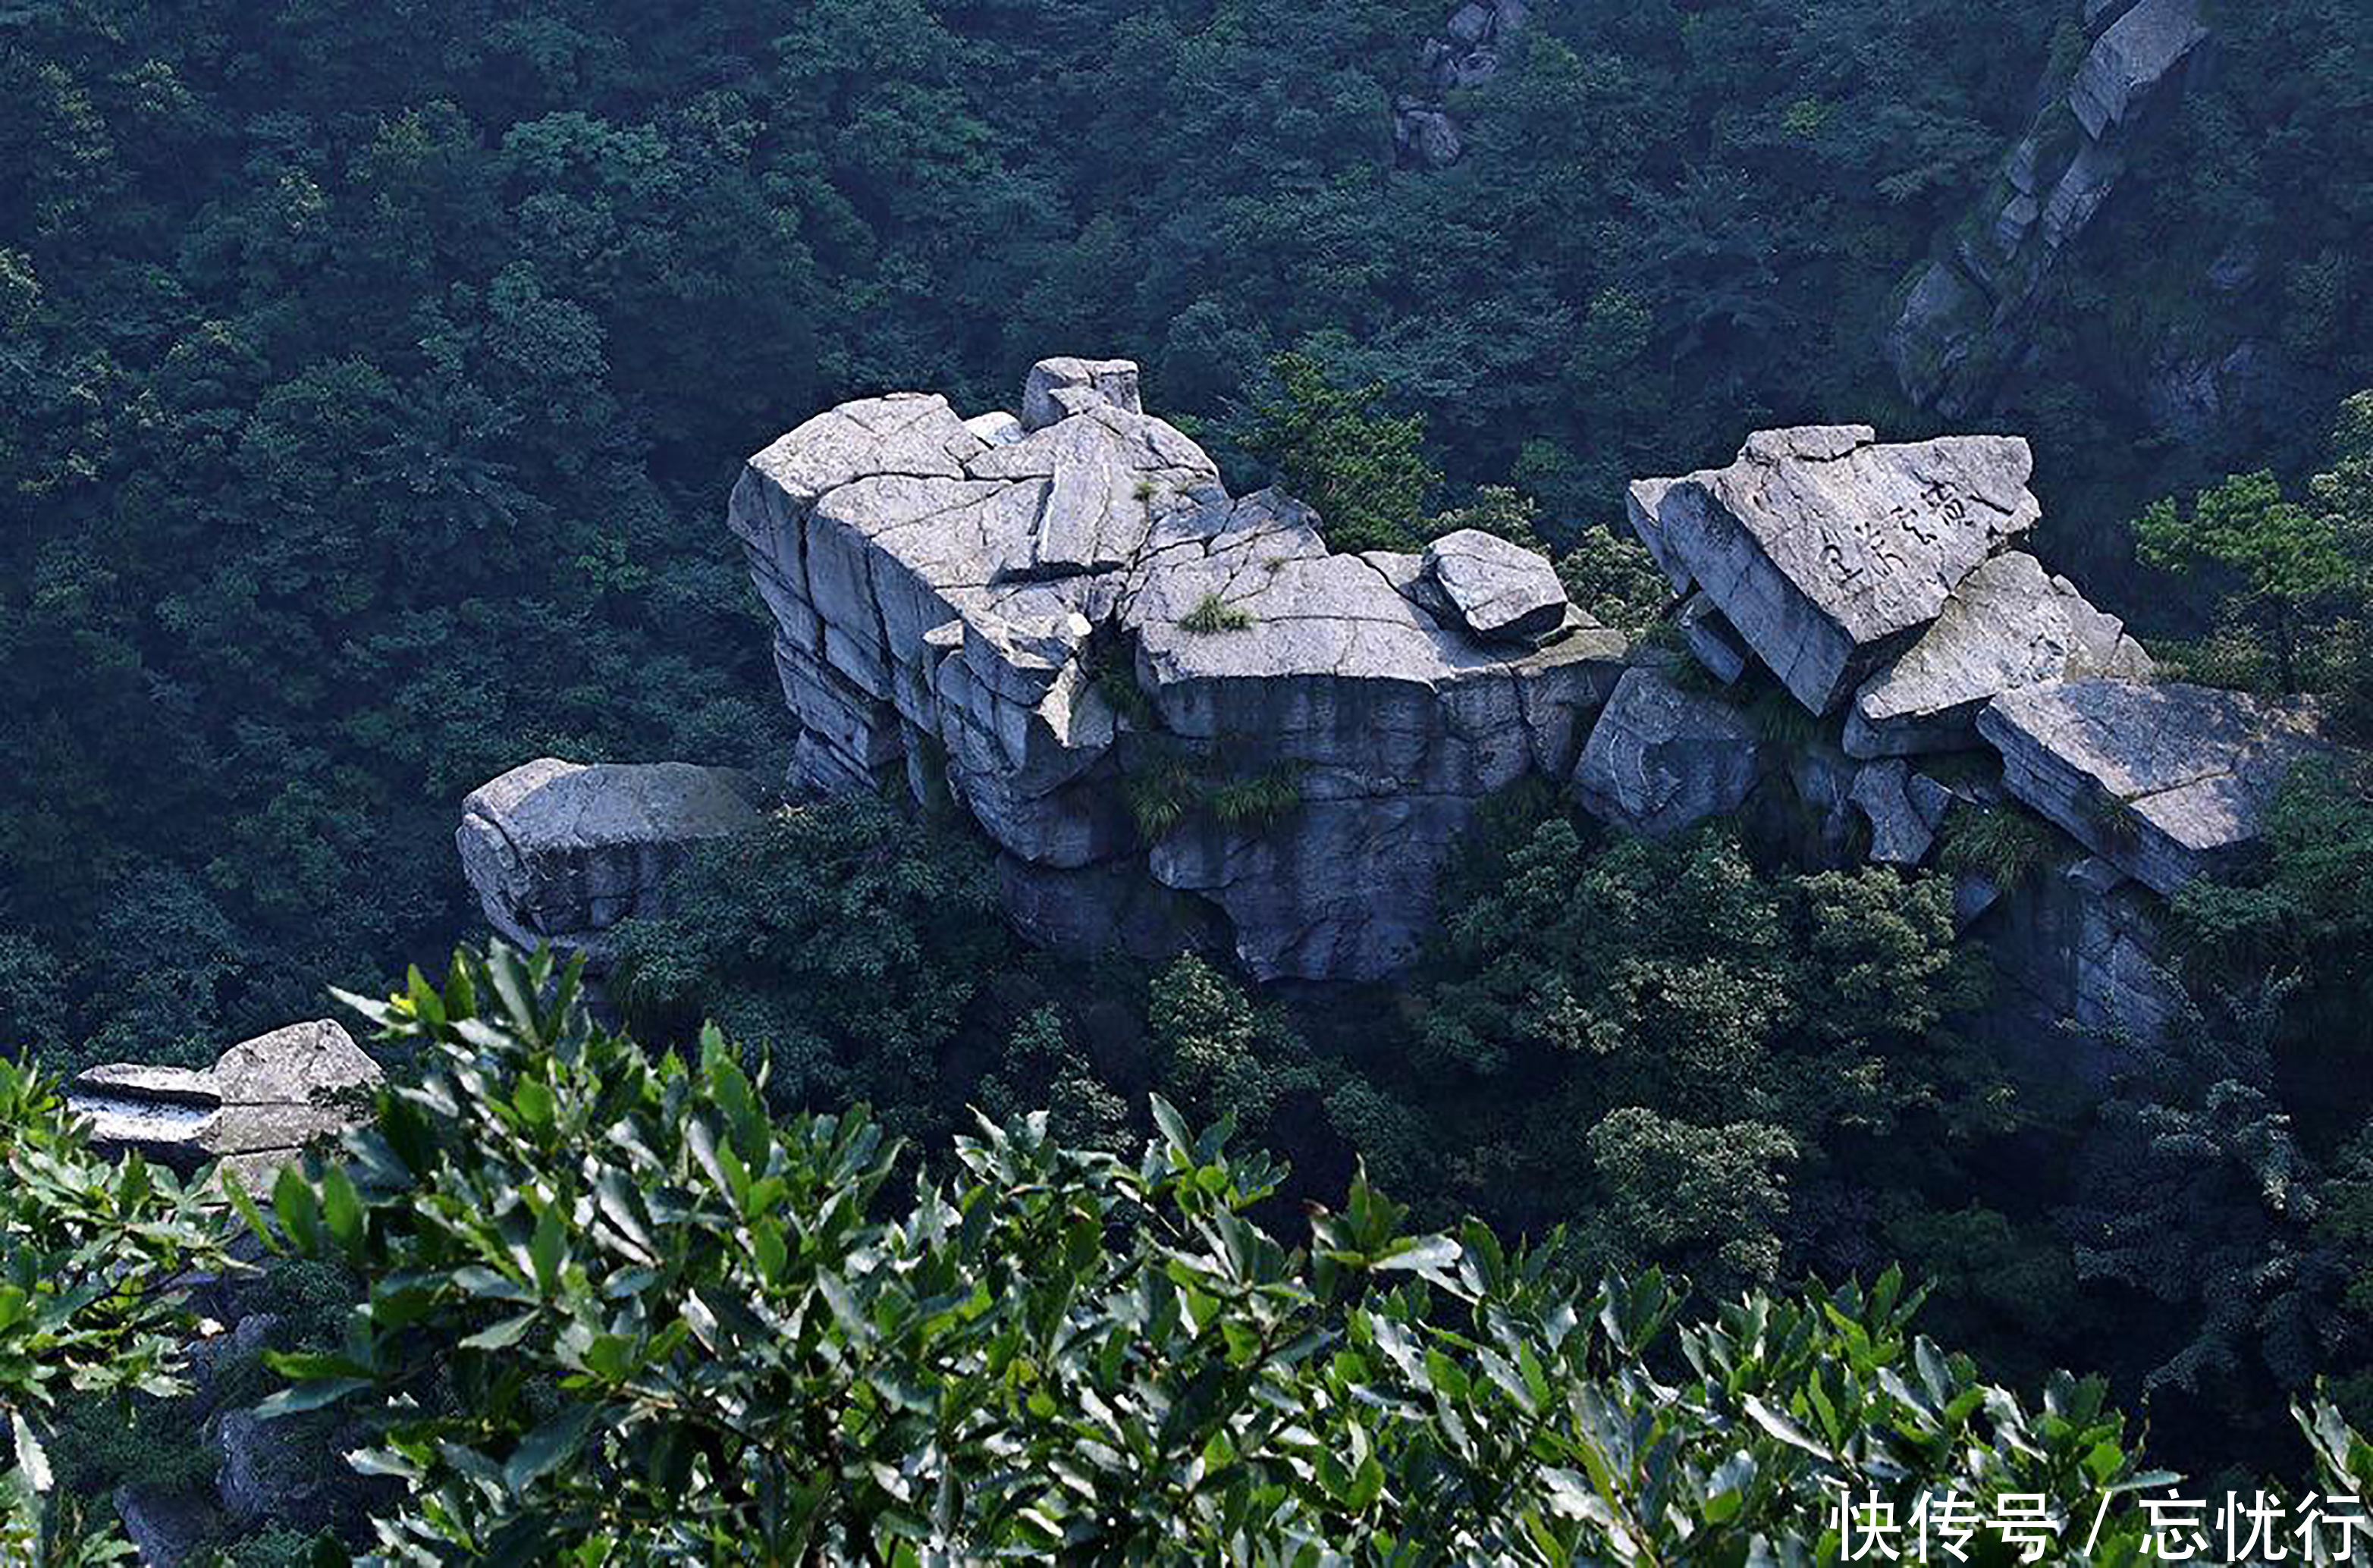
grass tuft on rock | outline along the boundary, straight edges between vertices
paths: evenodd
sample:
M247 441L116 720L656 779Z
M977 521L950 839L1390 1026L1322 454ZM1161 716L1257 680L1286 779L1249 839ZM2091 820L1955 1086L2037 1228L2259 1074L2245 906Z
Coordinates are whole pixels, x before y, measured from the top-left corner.
M1198 634L1213 634L1247 629L1254 624L1254 617L1247 611L1226 601L1216 592L1207 592L1177 623L1182 630Z

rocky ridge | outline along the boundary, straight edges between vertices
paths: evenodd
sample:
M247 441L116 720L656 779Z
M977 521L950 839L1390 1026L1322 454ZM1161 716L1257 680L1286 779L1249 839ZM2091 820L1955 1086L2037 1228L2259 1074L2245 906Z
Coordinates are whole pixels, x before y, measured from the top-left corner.
M1625 641L1571 607L1545 560L1485 536L1451 536L1422 554L1330 554L1308 509L1273 491L1231 498L1200 447L1140 407L1133 369L1116 362L1055 361L1034 368L1016 420L964 419L937 396L873 398L819 415L753 458L729 513L777 625L776 663L801 730L792 769L801 787L825 791L903 782L918 798L958 801L997 844L1016 919L1047 938L1073 927L1139 927L1156 945L1221 915L1241 961L1258 978L1374 978L1405 963L1431 922L1434 875L1481 801L1531 772L1563 777L1624 662ZM994 445L977 434L985 422L1020 436Z
M1141 408L1134 367L1121 361L1051 360L1033 369L1018 413L961 414L939 396L894 393L822 412L751 459L728 511L775 625L774 656L799 733L789 770L795 794L890 788L962 808L995 845L1005 908L1026 935L1058 947L1223 946L1258 980L1369 981L1403 968L1432 927L1438 877L1485 800L1528 775L1546 778L1619 828L1665 835L1726 815L1804 867L1930 865L1961 810L2028 809L2061 828L2084 877L2048 872L2049 895L1964 874L1956 906L2040 1009L2158 1028L2180 1004L2154 969L2157 898L2245 853L2284 774L2320 749L2314 711L2154 680L2148 657L2117 621L2016 547L2040 517L2024 440L1972 436L1891 445L1859 424L1759 432L1728 466L1631 485L1628 513L1680 601L1672 644L1635 649L1568 603L1546 559L1469 529L1410 553L1330 552L1309 509L1273 490L1231 497L1198 446ZM639 840L630 854L582 833L511 820L551 784L473 795L462 849L490 911L558 910L520 927L595 942L604 909L657 907L669 849ZM731 812L684 819L720 832L756 810L738 785Z

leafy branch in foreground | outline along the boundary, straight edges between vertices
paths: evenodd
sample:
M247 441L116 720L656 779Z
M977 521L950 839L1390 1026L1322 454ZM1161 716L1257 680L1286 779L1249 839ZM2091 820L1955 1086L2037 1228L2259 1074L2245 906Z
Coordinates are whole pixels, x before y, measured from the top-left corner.
M355 1462L409 1488L370 1562L922 1561L998 1554L1109 1560L1783 1563L1826 1561L1834 1487L1896 1500L1946 1487L1983 1506L2007 1493L2041 1493L2067 1528L2059 1562L2135 1562L2142 1527L2126 1494L2149 1484L2098 1382L2055 1377L2037 1411L1908 1330L1916 1301L1895 1278L1786 1300L1756 1294L1677 1330L1680 1293L1655 1272L1579 1292L1537 1251L1505 1249L1486 1228L1405 1236L1401 1211L1358 1178L1340 1214L1313 1208L1308 1246L1290 1251L1250 1218L1280 1173L1225 1154L1226 1122L1198 1136L1157 1099L1161 1133L1136 1161L1056 1146L1036 1116L959 1142L960 1177L893 1193L897 1152L861 1111L775 1121L732 1050L711 1030L695 1061L659 1059L587 1021L568 976L500 948L458 958L446 984L363 1006L391 1037L426 1048L422 1082L384 1096L378 1124L349 1136L350 1167L283 1180L263 1229L272 1246L337 1253L376 1283L336 1354L281 1357L286 1411L344 1401L373 1408L386 1440ZM2104 1495L2117 1499L2089 1557L2076 1547Z
M84 1128L72 1121L54 1080L0 1055L0 1449L13 1466L0 1476L0 1561L46 1565L93 1563L128 1559L130 1545L110 1536L84 1536L68 1504L53 1499L46 1437L62 1394L127 1391L163 1397L184 1390L182 1341L193 1324L179 1283L192 1272L233 1270L222 1207L206 1195L204 1176L187 1184L134 1154L114 1164L91 1153Z

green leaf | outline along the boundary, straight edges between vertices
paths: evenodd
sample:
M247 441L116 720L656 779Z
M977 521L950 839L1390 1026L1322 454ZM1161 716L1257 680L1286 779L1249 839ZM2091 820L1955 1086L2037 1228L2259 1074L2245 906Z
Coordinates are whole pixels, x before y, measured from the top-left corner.
M216 1179L237 1212L261 1244L274 1256L285 1255L286 1249L275 1229L269 1224L236 1174L226 1166L217 1166Z
M22 1415L12 1411L10 1415L12 1434L18 1462L31 1491L37 1494L46 1494L52 1488L53 1478L46 1452L30 1425Z
M348 1257L360 1260L363 1250L365 1214L358 1195L344 1166L331 1163L322 1171L321 1195L322 1218L327 1229Z
M491 1351L504 1349L518 1342L541 1318L541 1312L528 1312L503 1320L485 1330L459 1341L461 1348Z
M313 1191L293 1163L281 1168L274 1188L275 1213L282 1227L301 1252L314 1255L321 1250L320 1210Z
M537 1223L530 1243L530 1256L539 1290L547 1295L556 1288L567 1252L567 1241L560 1204L556 1202L546 1207Z
M520 1444L503 1468L503 1483L515 1496L521 1493L537 1480L573 1458L590 1434L601 1412L598 1406L576 1404L532 1431Z

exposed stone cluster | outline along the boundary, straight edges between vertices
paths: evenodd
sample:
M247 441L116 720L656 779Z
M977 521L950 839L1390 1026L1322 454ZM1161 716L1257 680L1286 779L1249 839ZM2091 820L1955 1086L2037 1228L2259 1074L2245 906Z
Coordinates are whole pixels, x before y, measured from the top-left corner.
M1987 436L1882 446L1866 426L1762 432L1725 469L1631 485L1628 515L1685 603L1682 641L1706 674L1693 682L1637 669L1626 676L1589 741L1577 785L1594 811L1642 831L1666 831L1739 808L1768 775L1789 772L1800 807L1815 816L1832 800L1838 761L1859 759L1844 795L1866 821L1871 859L1908 866L1925 860L1959 793L1922 769L1941 754L1972 753L2001 770L1970 803L2019 802L2091 851L2083 877L2048 872L2049 891L1966 889L1965 910L2013 973L2062 1017L2119 1020L2140 1033L2165 1025L2180 1003L2156 968L2155 894L2226 867L2256 839L2262 815L2293 767L2323 749L2315 707L2154 679L2151 660L2118 621L2013 545L2038 519L2025 441ZM1826 738L1777 747L1731 690L1761 668L1810 716L1841 715L1835 756Z
M2046 1006L2157 1027L2179 1003L2149 981L2156 898L2243 851L2285 774L2320 747L2313 709L2153 680L2150 660L2120 622L2017 547L2040 517L2026 442L1990 435L1889 445L1860 424L1759 432L1728 466L1631 486L1629 517L1675 590L1679 649L1631 649L1570 603L1548 561L1499 537L1461 529L1415 553L1330 552L1309 509L1273 490L1233 498L1197 444L1141 409L1134 365L1062 358L1031 370L1019 412L962 415L939 396L894 393L822 412L752 458L728 509L775 627L774 656L798 730L790 782L801 794L892 789L962 807L996 846L1005 908L1026 935L1058 947L1224 945L1257 979L1370 980L1405 965L1432 924L1439 874L1486 798L1530 774L1552 780L1612 825L1663 835L1726 815L1808 869L1865 859L1909 869L1931 860L1955 810L2018 804L2064 829L2085 877L2052 873L2051 896L1964 879L1961 917L2028 969L2012 976ZM754 821L760 792L745 776L677 766L590 770L545 759L473 794L462 830L462 856L497 926L515 937L594 947L617 918L659 908L660 883L688 842Z
M1010 908L1039 935L1137 926L1195 928L1216 911L1246 968L1259 978L1370 978L1405 963L1430 923L1439 865L1481 801L1530 772L1563 778L1623 664L1625 640L1572 608L1546 560L1479 533L1449 535L1421 554L1330 554L1307 508L1273 492L1231 498L1199 447L1139 406L1134 368L1119 362L1048 361L1032 370L1020 416L961 416L938 396L898 395L850 403L812 419L752 459L729 513L777 625L775 657L800 730L793 773L810 790L876 787L901 777L917 796L959 801L999 846Z
M2088 6L2087 22L2097 31L2088 50L2016 145L1989 192L1950 236L1943 252L1912 276L1886 346L1908 397L1953 419L1980 409L2026 351L2035 306L2059 259L2092 220L2125 171L2135 130L2184 64L2208 37L2199 0L2129 0Z
M1425 168L1443 168L1456 161L1463 151L1462 138L1447 106L1447 96L1457 89L1479 86L1498 74L1504 52L1528 17L1526 0L1460 0L1446 17L1441 33L1423 41L1417 61L1419 89L1395 98L1395 145L1403 162Z

